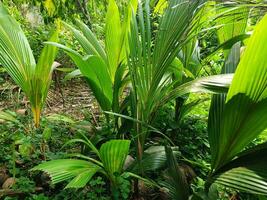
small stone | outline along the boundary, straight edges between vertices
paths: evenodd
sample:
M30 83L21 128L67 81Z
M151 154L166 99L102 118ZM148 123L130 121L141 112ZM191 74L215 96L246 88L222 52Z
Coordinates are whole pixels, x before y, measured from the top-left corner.
M128 154L125 160L125 162L123 168L124 170L128 168L134 161L134 158L129 155Z
M27 115L27 110L25 109L18 109L17 111L16 109L16 113L19 115L20 115L24 116Z
M3 189L9 189L10 188L15 184L16 180L15 178L11 177L7 179L2 186Z

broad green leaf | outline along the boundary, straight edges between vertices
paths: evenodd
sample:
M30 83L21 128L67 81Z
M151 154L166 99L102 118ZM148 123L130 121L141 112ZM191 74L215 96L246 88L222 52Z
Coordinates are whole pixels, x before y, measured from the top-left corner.
M227 41L232 38L245 33L245 29L246 29L249 11L249 8L245 6L235 6L237 7L231 6L226 6L220 5L217 9L217 19L215 20L217 24L221 26L217 31L218 36L220 44L221 44Z
M111 109L112 101L112 83L107 70L108 70L106 65L102 58L98 56L86 56L84 57L75 51L63 45L56 43L51 42L47 44L49 44L54 45L62 49L69 55L80 70L82 75L85 77L100 106L103 110L109 110Z
M101 169L99 166L87 161L74 159L58 159L60 160L56 160L50 161L40 164L32 169L31 170L31 171L35 170L39 170L47 172L51 177L52 183L55 184L63 181L67 181L71 180L71 182L65 187L67 188L71 187L75 188L84 187L86 183L90 180L93 175Z
M111 179L115 179L114 178L116 175L116 173L121 174L123 169L123 167L126 157L127 156L129 152L130 142L129 140L112 140L103 144L100 149L100 158L102 162L105 169L109 175Z
M240 154L233 160L221 168L217 170L217 172L211 177L211 181L214 181L225 186L233 188L247 192L257 194L267 195L267 165L266 161L267 157L266 158L267 152L267 143L264 143L251 148L245 151Z
M86 38L91 44L95 49L100 57L104 60L106 61L107 60L106 55L106 53L100 43L97 39L96 37L88 27L87 25L78 20L77 19L75 24L83 34Z
M32 51L30 47L27 39L19 25L9 14L5 8L4 9L3 3L0 3L0 53L1 51L0 58L0 62L7 71L14 81L21 87L24 92L28 94L29 87L29 82L28 78L34 74L35 66L36 66Z
M228 90L232 81L233 75L234 74L225 74L221 75L216 75L197 79L183 84L178 86L172 90L170 91L168 95L164 95L159 102L159 105L162 105L167 102L180 96L182 96L189 93L204 93L202 92L211 93L226 93Z
M217 10L217 14L218 14L216 22L217 24L223 26L217 30L217 34L219 39L220 44L222 44L231 39L237 36L244 34L246 29L248 18L249 12L249 8L245 6L243 6L229 7L221 5ZM229 51L229 50L224 50L225 55L227 58Z
M93 43L92 45L92 43L84 34L84 32L81 32L72 26L64 22L63 23L67 28L71 30L75 38L83 48L85 50L86 54L91 55L97 55L99 56L104 52L100 51L100 52L95 48L100 46L93 46L97 44ZM92 41L95 42L96 38L92 38L95 39L95 40ZM91 29L87 29L86 31L90 30ZM80 24L81 26L84 24Z
M150 147L144 151L144 154L142 160L141 159L142 165L142 170L145 172L151 172L162 169L162 168L166 166L167 157L166 156L165 147L163 146L152 146ZM138 161L135 161L130 168L132 172L138 172ZM175 156L180 154L180 152L176 149L178 148L173 148L173 153Z
M212 167L213 167L220 148L220 143L221 141L219 140L221 132L219 131L222 129L221 124L222 119L222 115L225 109L225 104L226 94L214 94L212 98L209 114L208 129L209 137L209 141L211 149L212 159ZM234 73L236 69L240 59L240 42L239 42L233 46L228 56L225 61L225 65L223 67L221 74L225 74Z
M129 81L128 82L126 78L127 74L126 72L127 70L127 66L125 65L119 65L116 71L115 76L113 90L113 94L112 111L115 112L120 112L120 97L121 99L120 93L121 95L126 85Z
M86 186L86 185L91 179L94 175L95 173L99 171L99 168L95 167L97 168L92 168L88 169L85 171L79 174L73 179L71 180L65 188L82 188Z
M64 78L64 81L67 81L73 79L73 78L82 76L81 71L79 69L75 69L77 70L74 70L66 75Z
M40 113L48 93L49 88L51 83L53 68L53 64L57 54L57 47L49 45L46 44L42 51L36 66L35 72L34 76L31 81L31 88L29 92L30 94L29 98L30 100L34 116L35 122L35 123L39 124L40 119ZM58 31L56 30L51 37L49 41L53 42L57 42L58 40Z
M113 83L114 81L116 70L117 68L120 63L120 59L122 51L123 46L122 35L122 31L118 6L116 4L115 0L109 0L109 3L106 17L105 38L105 47L107 55L109 73L111 79Z
M223 50L227 52L231 49L234 44L238 42L241 42L247 39L252 35L248 33L249 34L244 34L236 36L228 40L220 45L205 58L206 60L210 60L212 57L213 56L221 50ZM229 55L225 55L226 57Z
M235 95L239 93L244 93L253 100L257 101L261 101L267 97L267 92L266 88L267 82L267 64L264 59L266 54L267 48L265 44L267 40L266 28L267 26L267 14L259 23L256 27L252 36L249 41L243 56L237 70L231 87L230 88L229 93L227 97L227 102Z
M85 63L86 64L79 65L79 68L82 74L86 77L89 84L91 88L94 92L95 96L100 104L103 110L110 110L111 108L112 96L112 83L110 78L107 72L107 67L103 60L100 57L96 56L91 56L89 57L84 59ZM108 99L103 99L106 97Z
M71 124L75 124L77 122L75 121L69 117L63 115L57 114L52 114L50 115L46 118L50 121L54 122L56 121L63 122Z
M214 162L214 167L215 169L229 161L265 129L266 129L266 124L267 114L266 110L267 96L267 63L265 60L267 49L265 44L267 41L267 14L259 23L256 27L253 34L249 40L247 47L238 66L228 93L227 95L225 109L222 115L218 138L220 146Z

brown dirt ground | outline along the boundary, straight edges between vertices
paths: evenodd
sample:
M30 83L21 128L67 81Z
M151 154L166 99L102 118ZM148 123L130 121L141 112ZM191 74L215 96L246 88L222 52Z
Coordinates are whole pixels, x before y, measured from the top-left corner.
M83 119L85 111L95 115L99 115L99 109L97 104L87 84L84 80L80 79L74 79L64 83L61 82L57 85L57 81L53 81L49 91L47 99L42 114L47 116L53 113L66 115L75 119ZM8 80L3 83L0 83L0 110L7 110L15 111L21 109L29 109L29 103L20 88L13 83L9 78Z

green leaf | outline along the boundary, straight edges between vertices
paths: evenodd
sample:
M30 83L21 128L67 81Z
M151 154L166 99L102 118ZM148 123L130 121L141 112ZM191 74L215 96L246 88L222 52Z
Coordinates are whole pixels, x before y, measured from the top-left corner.
M208 129L209 137L209 141L211 149L212 159L212 168L215 164L215 161L219 151L220 147L220 143L221 141L219 140L221 132L219 131L222 129L221 124L222 119L222 115L225 109L225 104L226 94L214 94L212 98L209 114ZM240 59L240 43L236 43L232 48L230 52L228 57L227 57L221 73L224 74L234 73L236 69Z
M93 55L104 56L103 51L102 53L100 46L97 41L96 38L93 37L89 39L92 39L94 43L92 45L92 41L88 40L88 37L84 36L85 32L81 32L72 26L64 22L63 23L67 28L71 30L75 38L83 48L88 55ZM77 21L77 25L78 24L81 26L85 25L81 23L82 22ZM89 33L91 32L90 29L88 28L87 27L86 31L90 31ZM97 44L99 45L95 46L93 46ZM96 48L100 48L100 49L96 49ZM88 36L88 33L87 34Z
M82 143L86 145L87 145L87 147L93 151L98 157L100 157L100 153L99 152L95 146L84 134L80 133L81 137L80 139L72 139L65 143L62 148L70 144L75 143ZM98 164L101 166L102 166L102 164Z
M42 108L48 93L49 88L51 83L53 68L53 64L57 54L57 47L49 45L46 44L43 49L37 63L34 76L30 82L31 86L29 98L32 108L34 116L35 121L38 125L39 124L39 120L41 109ZM53 42L57 42L58 40L58 31L56 30L52 35L49 41Z
M232 47L235 43L243 41L247 39L252 35L248 33L246 34L244 34L236 36L228 40L220 45L205 58L206 60L210 60L212 57L213 56L221 50L223 50L227 52L230 50L231 50ZM225 55L226 58L229 55Z
M130 142L129 140L112 140L103 144L100 149L100 158L102 162L105 169L111 178L112 179L113 179L116 173L121 174L122 172L124 163L127 156L129 152Z
M27 39L19 25L8 13L6 9L4 8L3 3L0 3L0 51L1 52L0 57L0 62L7 71L12 78L22 89L29 96L30 84L28 78L33 75L36 66L32 51L30 47Z
M219 169L217 171L212 177L212 181L214 181L225 186L233 188L254 194L258 194L267 195L267 165L266 161L267 157L267 143L263 143L265 144L258 145L247 150L238 155L238 157Z
M82 75L81 71L79 69L75 69L77 70L74 70L66 75L64 78L64 81L67 81L72 79L76 77L78 77Z
M75 124L76 122L72 119L66 116L57 114L52 114L48 116L47 119L54 122L54 121L58 121L67 123L71 124Z
M111 109L112 101L112 95L113 93L112 84L111 80L109 76L107 67L104 61L101 57L97 56L86 56L84 57L75 51L63 45L56 43L51 42L47 43L58 47L64 50L72 59L79 68L81 72L81 73L86 79L99 104L103 110L109 110Z
M226 93L228 90L232 81L233 75L234 74L225 74L221 75L217 75L201 78L185 83L174 88L170 91L168 95L164 95L164 97L162 97L159 105L162 105L167 102L180 96L182 96L189 93L199 93L203 92L210 93Z
M189 186L187 182L186 178L182 171L181 171L179 167L176 159L170 147L166 147L166 152L168 168L167 173L167 179L164 183L164 185L169 191L168 193L171 199L175 199L188 200L189 196Z
M52 129L49 127L45 127L45 128L42 134L43 139L46 141L50 140L52 135Z
M87 26L87 25L78 20L77 19L75 24L83 34L91 45L96 51L99 56L104 60L106 61L107 60L106 55L106 53L101 45L101 44L97 39L96 37L92 32ZM80 43L81 45L83 44L81 43ZM77 37L76 39L78 39Z
M99 171L99 168L91 168L79 174L73 179L71 180L65 188L83 188L91 179L94 174Z
M267 24L267 14L259 23L256 27L253 34L249 40L247 47L238 66L228 93L227 95L225 109L223 112L220 124L219 134L219 149L214 162L214 167L215 169L230 161L238 153L265 129L266 129L267 109L266 111L267 95L267 63L265 60L267 49L265 44L267 41L267 34L266 30Z
M228 6L228 7L221 4L222 5L216 6L218 7L216 11L217 13L217 19L215 20L217 24L221 26L217 31L218 36L220 44L224 43L230 39L234 37L245 33L245 29L246 29L249 11L249 8L246 6Z
M30 47L28 41L20 27L20 26L8 13L4 7L2 3L0 3L0 53L0 62L14 81L19 85L26 95L30 101L36 127L39 126L40 116L41 110L46 98L48 89L50 85L51 79L52 66L57 52L56 47L49 46L45 45L38 62L36 66L36 64ZM51 41L57 41L57 30L51 38Z
M117 68L120 64L121 60L120 61L123 46L122 35L122 31L118 6L116 4L115 0L109 0L109 1L106 18L105 37L105 46L107 55L109 72L112 82L114 82L115 75Z
M16 119L16 115L7 111L0 111L0 119L2 120L11 122L22 125L20 121Z
M165 166L166 166L167 156L166 157L165 147L163 146L152 146L145 150L141 161L142 163L142 170L145 172L151 171L155 171L161 169ZM138 161L136 161L131 165L134 165L129 167L131 167L131 171L136 172L138 172ZM180 153L177 149L173 149L173 152L175 156Z
M72 188L77 188L84 187L89 180L90 180L93 175L101 169L99 166L87 161L82 160L70 159L58 159L60 160L56 160L50 161L40 164L32 169L31 170L31 171L35 170L39 170L47 172L51 177L52 183L55 184L64 181L73 180L65 187L67 188L74 187Z

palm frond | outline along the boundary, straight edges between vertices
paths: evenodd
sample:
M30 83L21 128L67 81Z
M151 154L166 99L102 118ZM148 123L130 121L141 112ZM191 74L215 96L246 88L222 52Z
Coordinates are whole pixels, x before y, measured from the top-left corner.
M114 176L117 174L121 174L126 157L127 156L129 152L130 142L129 140L110 140L102 145L99 152L100 154L100 158L102 162L105 169L111 178L111 180L114 180Z
M30 47L27 39L19 25L9 14L4 7L2 2L0 5L0 52L1 50L0 58L0 62L15 82L17 84L21 87L30 101L33 113L35 124L38 128L39 125L41 109L45 101L50 84L51 80L51 75L53 68L53 63L57 52L57 48L53 47L45 46L38 61L37 66L35 61ZM57 41L57 32L56 30L51 39L51 41Z
M60 160L56 160L50 161L40 164L32 169L31 170L31 171L38 170L44 171L48 173L51 177L52 183L54 184L72 179L66 187L67 188L77 188L84 187L86 184L96 172L100 171L102 169L99 166L87 161L74 159L58 159Z

